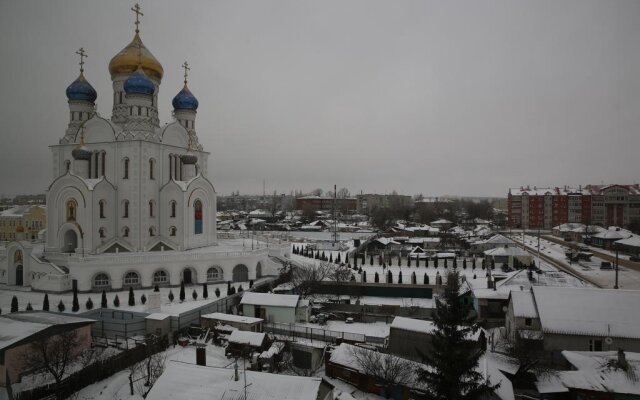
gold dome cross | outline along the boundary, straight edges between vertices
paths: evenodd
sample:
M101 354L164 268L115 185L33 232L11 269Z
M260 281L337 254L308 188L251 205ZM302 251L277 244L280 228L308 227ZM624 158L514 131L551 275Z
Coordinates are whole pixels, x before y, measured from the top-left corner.
M83 68L84 62L84 58L85 58L89 57L87 56L85 50L81 47L76 53L77 54L80 56L80 64L79 62L80 67L80 71L82 74L84 70Z
M143 16L144 15L141 11L141 8L137 2L134 7L131 8L131 9L136 15L136 19L135 23L136 27L135 33L139 33L139 25L140 21L139 20L139 16Z

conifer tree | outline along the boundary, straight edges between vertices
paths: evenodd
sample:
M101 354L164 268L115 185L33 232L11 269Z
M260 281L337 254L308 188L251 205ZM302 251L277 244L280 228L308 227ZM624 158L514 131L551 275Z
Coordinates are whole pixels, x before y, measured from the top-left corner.
M379 276L378 272L375 272L374 281L375 283L379 283Z
M50 307L49 303L48 294L45 293L44 299L43 302L43 311L49 311Z
M65 310L65 306L61 299L57 307L58 307L59 312L64 312Z
M11 313L18 312L19 306L17 297L15 295L12 297L11 306Z
M128 302L129 306L135 306L135 298L133 290L133 287L130 286L129 289L129 297Z
M416 274L414 270L412 273L411 279L411 283L414 284L418 283L417 282L416 278Z
M146 304L147 299L145 294L143 293L141 296L140 301L141 299L141 302L143 305Z
M174 293L173 295L172 291L171 289L168 295L168 297L171 303L174 299Z
M92 298L88 298L88 299L85 305L87 310L91 310L93 307L93 303L91 299Z
M205 283L203 283L203 297L205 300L208 299L208 286L205 281Z
M195 289L194 289L192 293L192 296L193 300L197 300L198 296L198 295Z
M331 253L330 252L329 258L329 262L333 263L333 257ZM324 255L324 252L323 253Z
M244 289L243 288L241 284L238 289L238 293L243 292Z
M102 293L101 306L101 308L107 308L108 306L107 298L106 293L103 289Z
M362 271L362 282L366 283L367 282L367 278L366 271ZM354 259L356 259L355 257Z
M116 295L114 299L113 303L115 307L119 307L120 303L120 301L118 295Z
M159 290L160 292L159 287L157 283L154 287L154 292L159 292Z
M425 272L423 280L423 283L427 285L429 284L429 278L426 272Z
M185 292L184 281L181 281L180 291L179 296L181 302L184 301L186 297Z
M221 293L220 292L219 288L216 288L215 293L216 297L219 298Z
M387 279L387 283L393 283L391 270L388 270Z
M402 280L402 271L400 271L398 275L398 279L397 283L401 283L399 284L403 283Z
M73 292L73 298L72 307L72 311L75 312L79 311L80 306L79 305L78 296L77 287L74 287Z
M453 400L489 398L499 386L490 384L477 369L479 359L484 351L470 337L480 328L471 315L471 306L459 300L460 283L456 272L450 272L447 277L447 286L442 297L436 299L436 311L433 316L433 321L435 325L432 342L432 352L424 355L424 361L430 368L418 370L419 378L427 390L427 398L435 400Z
M30 302L28 302L26 309L26 311L33 311L33 308Z

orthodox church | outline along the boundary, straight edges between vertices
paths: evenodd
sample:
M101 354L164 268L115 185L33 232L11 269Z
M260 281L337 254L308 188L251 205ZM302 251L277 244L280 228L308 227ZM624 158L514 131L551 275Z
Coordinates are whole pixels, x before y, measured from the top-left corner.
M248 250L233 248L218 242L216 228L216 193L207 173L208 154L200 145L196 128L198 101L188 87L188 63L184 63L184 85L172 100L174 121L161 126L158 116L158 95L164 72L161 64L141 41L139 26L140 7L136 5L132 10L136 13L136 27L133 40L110 60L109 67L113 90L111 119L104 118L96 112L97 93L84 75L85 50L80 48L80 75L65 89L69 107L69 121L64 136L50 148L52 153L52 180L47 192L47 227L45 244L39 247L26 241L9 242L5 250L5 260L0 267L0 282L10 285L30 286L34 289L57 291L69 290L75 284L80 291L119 289L130 286L139 287L227 281L245 282L275 271L266 249Z

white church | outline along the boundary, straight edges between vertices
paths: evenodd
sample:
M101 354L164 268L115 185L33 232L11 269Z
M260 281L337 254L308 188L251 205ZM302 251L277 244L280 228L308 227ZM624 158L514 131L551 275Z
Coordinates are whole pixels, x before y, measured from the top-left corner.
M197 100L187 86L187 62L183 66L185 73L184 86L172 100L174 121L161 126L158 116L158 94L163 76L163 67L142 42L139 32L139 8L136 4L136 30L132 41L110 60L109 67L113 90L111 119L104 118L96 112L97 93L84 76L84 50L80 48L80 76L65 89L69 107L69 124L59 143L50 146L52 154L52 181L47 190L47 228L44 243L34 243L22 240L8 243L0 255L0 283L30 287L35 290L68 291L76 284L79 291L117 290L131 286L138 287L225 282L247 282L276 272L276 264L269 259L268 252L274 249L245 247L239 242L218 240L216 229L216 192L208 176L208 153L200 146L196 129Z

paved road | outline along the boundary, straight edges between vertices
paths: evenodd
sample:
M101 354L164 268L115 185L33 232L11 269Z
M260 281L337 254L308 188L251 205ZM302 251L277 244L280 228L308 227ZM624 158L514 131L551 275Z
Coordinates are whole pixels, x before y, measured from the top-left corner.
M621 258L619 256L618 261L619 265L635 270L640 272L640 263ZM609 254L601 252L591 246L590 247L590 252L594 254L597 257L610 262L615 263L615 257ZM555 243L565 246L572 246L572 242L567 242L556 237L547 235L542 236L542 238Z

